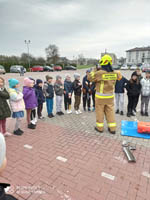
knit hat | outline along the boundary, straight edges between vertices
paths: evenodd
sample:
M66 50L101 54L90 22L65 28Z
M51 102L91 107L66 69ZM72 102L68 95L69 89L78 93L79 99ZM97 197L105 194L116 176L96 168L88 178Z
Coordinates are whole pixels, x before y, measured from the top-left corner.
M25 86L29 87L30 85L31 84L35 82L29 78L25 78L24 81L24 86Z
M36 82L37 85L41 83L42 83L44 82L40 79L37 79Z
M70 78L71 78L70 74L68 73L69 74L65 74L65 79Z
M10 89L11 88L14 88L18 83L19 85L19 81L15 79L11 78L13 79L10 79L8 80Z
M46 75L46 80L49 81L47 80L52 79L54 78L48 75Z
M57 75L56 78L56 80L63 78L59 75Z
M79 73L75 73L74 76L75 80L76 79L80 77L80 74Z
M91 71L91 69L86 70L86 73L90 73Z
M132 73L131 77L136 76L138 76L136 71Z

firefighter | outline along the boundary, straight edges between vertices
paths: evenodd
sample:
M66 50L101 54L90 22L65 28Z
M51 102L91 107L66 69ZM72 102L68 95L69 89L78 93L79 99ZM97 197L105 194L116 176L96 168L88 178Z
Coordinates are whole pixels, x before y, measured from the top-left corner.
M116 123L115 119L114 102L114 89L116 81L117 80L121 80L122 76L120 72L118 71L114 71L112 67L112 57L107 54L103 56L99 62L100 62L101 68L98 70L92 71L88 76L88 80L94 82L95 82L96 86L95 102L96 106L96 125L95 130L99 132L103 132L104 128L104 116L105 116L107 121L108 127L108 129L111 134L115 134L116 132Z

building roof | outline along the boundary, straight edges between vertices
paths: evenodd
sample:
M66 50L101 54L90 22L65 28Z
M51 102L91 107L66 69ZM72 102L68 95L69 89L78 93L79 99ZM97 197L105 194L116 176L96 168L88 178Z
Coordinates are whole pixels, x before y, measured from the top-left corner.
M146 47L138 47L131 49L127 50L126 52L130 52L139 51L150 51L150 46Z

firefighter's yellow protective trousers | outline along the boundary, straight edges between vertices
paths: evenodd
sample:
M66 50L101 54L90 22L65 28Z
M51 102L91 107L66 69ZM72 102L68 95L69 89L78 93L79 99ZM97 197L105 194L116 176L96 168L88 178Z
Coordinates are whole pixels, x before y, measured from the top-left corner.
M114 98L106 99L95 98L95 102L96 116L96 128L97 126L98 130L103 131L104 129L104 115L106 118L107 124L110 129L110 131L116 131L116 123L115 119L114 102Z

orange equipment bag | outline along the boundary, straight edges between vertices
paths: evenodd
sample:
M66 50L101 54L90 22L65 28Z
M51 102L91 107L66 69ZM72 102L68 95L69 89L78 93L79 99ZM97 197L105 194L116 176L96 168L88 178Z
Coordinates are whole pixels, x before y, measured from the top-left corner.
M150 122L138 122L138 133L150 133Z

